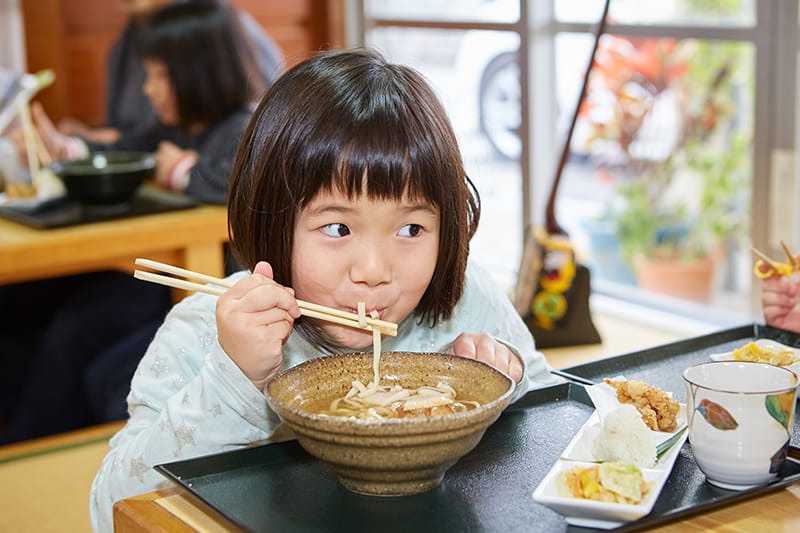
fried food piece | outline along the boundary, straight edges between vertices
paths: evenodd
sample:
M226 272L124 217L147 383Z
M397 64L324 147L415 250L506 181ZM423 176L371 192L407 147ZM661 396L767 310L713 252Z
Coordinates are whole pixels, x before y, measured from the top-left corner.
M679 410L679 403L660 389L643 382L634 380L624 381L615 381L605 377L604 381L616 390L618 402L635 405L647 427L654 431L670 432L677 429L677 414Z
M734 360L762 362L780 366L786 366L791 365L800 360L797 356L794 350L778 347L766 346L761 346L755 342L751 342L733 351Z

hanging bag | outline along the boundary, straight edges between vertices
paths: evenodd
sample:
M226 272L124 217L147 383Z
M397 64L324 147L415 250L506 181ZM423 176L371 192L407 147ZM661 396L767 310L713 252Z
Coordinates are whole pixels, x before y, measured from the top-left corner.
M538 348L601 343L601 338L592 320L589 303L591 290L589 269L577 262L571 239L558 223L555 216L556 197L561 178L569 153L571 139L582 102L587 90L589 78L600 39L605 29L610 0L606 0L595 35L595 40L584 78L580 95L572 117L546 207L546 219L544 228L526 227L522 257L514 297L514 305L533 335Z

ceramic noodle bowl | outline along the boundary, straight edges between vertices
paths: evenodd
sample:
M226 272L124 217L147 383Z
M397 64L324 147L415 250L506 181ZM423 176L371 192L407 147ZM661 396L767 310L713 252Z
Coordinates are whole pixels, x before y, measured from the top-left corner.
M776 477L788 451L795 412L798 378L794 372L786 368L758 362L718 361L697 364L685 370L683 376L686 388L686 402L690 444L696 463L710 483L729 490L741 490L765 483Z
M309 410L314 404L319 405L346 394L355 379L365 384L373 380L373 353L369 352L337 355L313 359L281 372L267 387L268 404L295 433L299 443L308 453L330 465L345 488L357 493L379 496L402 496L428 491L440 483L448 469L478 444L488 426L494 422L511 400L515 385L509 377L484 363L447 354L431 353L385 352L380 357L381 385L398 384L409 389L444 382L456 390L459 399L479 401L481 406L471 410L452 414L379 420L366 420L317 414Z

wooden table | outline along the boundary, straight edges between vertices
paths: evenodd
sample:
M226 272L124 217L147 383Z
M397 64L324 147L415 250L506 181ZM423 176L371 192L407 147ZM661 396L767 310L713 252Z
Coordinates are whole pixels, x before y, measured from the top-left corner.
M114 508L115 533L140 532L159 532L168 531L176 533L203 531L208 532L226 532L237 531L236 527L211 509L205 507L192 496L177 489L168 489L149 493L119 501ZM759 531L800 531L800 482L787 489L783 489L735 504L664 525L650 530L665 533L681 533L695 531L735 532L748 533Z
M223 245L228 240L227 225L227 211L225 207L207 205L169 212L53 229L34 229L12 221L0 219L0 284L4 284L109 269L133 271L135 257L145 257L215 276L222 276L224 272Z

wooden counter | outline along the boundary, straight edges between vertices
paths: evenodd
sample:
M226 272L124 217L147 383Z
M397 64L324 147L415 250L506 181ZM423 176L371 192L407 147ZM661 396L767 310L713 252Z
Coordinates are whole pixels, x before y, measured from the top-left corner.
M725 507L648 530L666 533L703 532L747 533L773 531L800 531L800 483L793 486ZM195 531L216 532L238 531L235 527L214 511L204 508L191 495L183 494L176 489L150 493L117 502L114 508L115 532L120 533L171 531L178 533Z
M0 219L0 284L18 282L107 269L133 271L135 257L145 257L215 276L223 276L223 243L228 241L226 208L221 206L200 206L184 210L53 229L34 229L12 221Z

